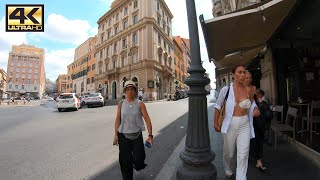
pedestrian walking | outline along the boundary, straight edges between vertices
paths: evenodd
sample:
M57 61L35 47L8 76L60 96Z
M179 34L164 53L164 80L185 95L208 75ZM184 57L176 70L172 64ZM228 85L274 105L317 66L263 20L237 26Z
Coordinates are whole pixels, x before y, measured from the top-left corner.
M256 86L252 85L252 74L248 71L246 71L245 80L246 87L248 92L250 93L254 93L252 94L256 95Z
M153 142L152 127L151 120L148 114L146 107L144 103L137 99L137 87L133 81L126 81L124 88L124 91L126 95L126 99L119 101L118 108L115 123L114 145L119 145L119 161L121 169L123 180L133 180L133 168L137 171L144 169L147 165L145 163L145 152L143 140L142 133L145 129L145 126L143 120L144 119L146 124L149 135L146 141L146 145L151 145L152 147Z
M214 127L217 132L223 133L224 144L223 151L223 163L226 177L232 177L233 175L231 164L235 149L235 146L237 146L237 157L236 180L246 180L246 176L248 164L248 160L250 143L250 139L254 137L253 121L253 117L256 117L260 115L260 113L253 99L254 94L248 91L245 84L245 77L246 71L243 65L238 65L233 68L232 71L234 78L234 83L230 83L230 87L226 86L222 88L220 92L217 100L214 105L215 109L214 123ZM221 128L219 125L218 120L220 111L225 99L226 97L226 103L225 108L226 112Z
M265 172L266 172L267 168L263 163L263 152L264 138L266 125L271 119L272 112L271 111L269 107L269 105L265 100L264 95L264 91L260 89L258 89L256 93L256 98L255 100L260 112L260 116L254 118L253 124L255 133L255 138L252 139L251 142L250 152L255 160L256 160L256 166L260 171Z

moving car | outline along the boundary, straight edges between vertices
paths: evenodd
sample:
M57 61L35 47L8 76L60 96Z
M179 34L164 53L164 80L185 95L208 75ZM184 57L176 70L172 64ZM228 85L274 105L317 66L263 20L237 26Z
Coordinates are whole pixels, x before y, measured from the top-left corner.
M101 94L102 93L90 93L88 97L86 99L85 97L85 102L88 107L89 108L93 106L97 105L101 107L105 106L104 105L104 99Z
M60 112L64 109L73 109L77 111L80 107L81 109L80 98L77 94L73 93L63 93L56 99L57 103L57 107L59 112Z

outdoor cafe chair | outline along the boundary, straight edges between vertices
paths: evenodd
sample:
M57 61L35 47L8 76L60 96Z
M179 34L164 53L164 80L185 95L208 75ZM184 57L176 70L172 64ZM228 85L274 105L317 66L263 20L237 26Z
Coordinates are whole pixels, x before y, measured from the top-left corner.
M310 134L310 143L312 143L312 133L317 133L315 134L319 135L319 133L315 131L313 131L313 124L320 124L320 100L316 101L312 100L310 113L309 117L302 117L302 121L303 121L302 125L302 129L304 129L304 121L308 122L307 123L307 129L309 130Z
M279 121L278 123L276 116L273 119L271 123L270 130L270 140L271 138L271 131L274 131L274 148L276 151L277 147L277 133L280 132L292 132L293 134L293 139L295 139L295 127L297 116L298 109L291 107L289 107L287 112L285 122L283 122L283 106L274 106L274 107L272 110L275 112L279 112L282 114L280 123ZM292 119L292 123L291 121Z

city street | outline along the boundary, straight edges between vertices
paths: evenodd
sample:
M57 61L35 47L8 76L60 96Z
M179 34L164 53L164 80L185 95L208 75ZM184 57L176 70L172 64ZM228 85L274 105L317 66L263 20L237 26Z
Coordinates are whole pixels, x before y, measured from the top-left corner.
M73 179L77 180L82 179L121 179L120 169L118 163L118 147L112 145L114 130L114 122L116 111L116 106L107 106L100 108L83 108L78 111L68 111L59 113L56 108L56 102L52 101L44 101L40 106L10 107L0 107L0 114L0 179L15 180ZM151 149L146 148L147 157L146 162L148 165L146 169L138 173L134 173L135 179L152 179L158 174L162 167L181 140L186 133L187 120L188 100L185 99L177 101L146 103L147 108L153 124L154 138L154 145ZM144 137L147 137L147 132L144 132Z

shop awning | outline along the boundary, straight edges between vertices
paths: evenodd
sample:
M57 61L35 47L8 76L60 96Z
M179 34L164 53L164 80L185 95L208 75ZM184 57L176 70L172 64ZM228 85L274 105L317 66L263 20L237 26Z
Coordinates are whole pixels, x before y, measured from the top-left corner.
M202 15L200 18L208 52L210 62L213 61L217 66L226 67L234 66L236 64L246 64L260 52L272 35L282 22L295 4L297 0L274 0L257 6L253 6L253 8L239 11L204 21Z
M260 46L258 47L243 51L240 51L226 55L223 59L219 61L213 60L214 63L217 68L223 68L232 67L236 64L240 64L245 65L249 64L253 58L254 58L262 51L265 46Z

